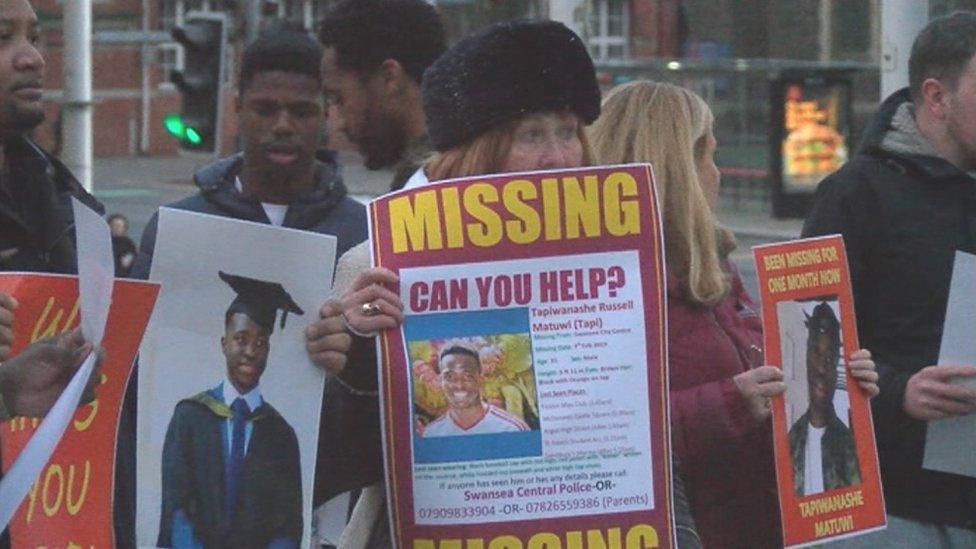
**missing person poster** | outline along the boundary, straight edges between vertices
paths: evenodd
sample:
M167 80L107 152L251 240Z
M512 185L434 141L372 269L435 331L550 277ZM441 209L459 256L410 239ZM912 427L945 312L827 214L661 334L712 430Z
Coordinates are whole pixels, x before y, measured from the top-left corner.
M336 253L336 237L165 208L160 210L157 241L150 278L163 284L159 305L140 352L137 457L137 546L142 547L311 547L312 491L325 371L312 363L305 349L305 328L316 319L329 293Z
M159 288L158 284L116 279L102 344L105 351L95 400L79 407L54 453L10 523L12 547L112 547L114 543L112 506L116 439L121 403L139 345L154 305ZM77 276L11 273L0 275L0 291L14 296L20 302L15 314L13 353L18 353L32 343L70 331L79 325L79 293ZM35 432L40 422L37 418L16 417L0 424L0 448L4 470L8 469Z
M869 401L849 373L845 359L859 349L848 266L842 236L831 236L754 247L763 316L766 362L782 367L788 391L772 401L775 459L785 546L793 547L849 537L885 527L886 522Z
M373 263L397 271L406 316L402 329L385 331L380 339L380 370L388 492L397 547L424 549L443 547L671 547L674 542L671 492L662 238L650 165L631 165L471 178L432 184L387 195L369 205Z

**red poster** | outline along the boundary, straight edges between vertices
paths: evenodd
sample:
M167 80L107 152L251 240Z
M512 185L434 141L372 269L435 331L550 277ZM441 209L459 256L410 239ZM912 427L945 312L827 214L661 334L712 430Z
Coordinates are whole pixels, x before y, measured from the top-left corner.
M117 280L114 285L113 300L102 343L106 353L101 369L101 381L95 401L79 407L72 422L47 465L21 505L10 524L13 548L101 548L114 546L112 510L115 452L115 444L122 398L141 339L155 302L159 285L146 282ZM20 302L15 314L15 354L32 342L73 329L79 322L78 277L41 274L1 274L0 291L13 295ZM4 469L9 468L38 425L38 419L14 418L0 424L0 437Z
M388 493L397 547L420 549L513 547L669 547L674 544L670 461L662 237L650 165L629 165L469 178L410 189L382 197L369 206L374 263L399 273L398 291L406 307L404 325L381 336L381 386Z
M859 349L848 265L842 237L832 236L754 247L763 314L764 342L768 363L782 367L788 392L772 401L775 456L785 546L800 546L853 536L885 527L886 521L869 400L849 373L845 359Z

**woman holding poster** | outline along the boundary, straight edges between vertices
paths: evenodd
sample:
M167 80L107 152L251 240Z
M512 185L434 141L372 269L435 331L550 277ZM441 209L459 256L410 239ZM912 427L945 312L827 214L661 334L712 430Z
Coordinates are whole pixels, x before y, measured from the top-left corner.
M782 545L770 423L770 398L786 391L781 369L763 364L761 319L728 255L735 246L733 234L717 225L713 212L718 196L720 175L714 161L713 115L703 99L685 88L644 80L621 85L610 92L604 102L602 115L593 125L589 134L597 162L608 164L649 161L654 167L663 218L668 279L668 334L672 435L675 453L680 460L693 515L706 547L778 547ZM877 377L868 351L853 353L849 365L864 390L871 395L878 394Z
M593 65L582 40L559 22L522 22L497 23L459 42L426 71L423 86L423 101L431 142L438 153L406 183L406 188L424 185L429 181L496 173L590 166L591 155L584 128L600 114L600 96ZM381 285L397 283L396 274L384 268L370 268L368 243L349 250L338 262L334 293L341 296L341 309L350 331L366 336L401 325L403 318L401 298ZM448 359L461 354L472 366L468 385L481 384L491 358L485 347L501 347L507 359L516 353L517 341L487 341L482 348L456 352L450 344L431 342L417 355L432 358L415 362L414 371L435 392L454 386L442 373L449 370ZM678 543L683 547L700 547L678 476L675 471L675 511ZM445 414L417 427L418 433L436 434L437 424L448 420ZM521 418L509 418L495 412L518 430L529 429ZM537 72L530 67L541 58L550 64L552 70ZM479 407L492 412L496 404L475 399ZM465 392L457 400L471 392L459 384L454 392ZM520 75L516 82L499 75Z

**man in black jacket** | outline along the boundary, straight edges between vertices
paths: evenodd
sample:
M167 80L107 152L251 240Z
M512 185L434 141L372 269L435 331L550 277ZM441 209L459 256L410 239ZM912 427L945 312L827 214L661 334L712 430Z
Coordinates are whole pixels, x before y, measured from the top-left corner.
M193 177L199 192L168 207L337 236L339 255L367 238L365 207L347 196L334 152L320 150L326 118L320 64L323 49L314 38L300 30L281 27L268 29L253 43L243 53L236 109L244 151L201 168ZM116 538L118 547L132 547L134 537L136 378L129 383L120 423L116 501ZM310 325L306 333L306 346L314 363L330 368L335 363L327 361L336 349L350 350L351 336L333 328L342 321L324 306L318 321ZM129 276L136 278L148 278L155 246L158 217L154 216L144 230L138 257ZM326 398L320 430L320 446L328 439L340 412L331 410L344 404ZM352 347L351 356L367 355L360 360L376 361L372 344ZM322 476L323 462L334 449L321 448L316 478ZM330 377L327 387L336 382Z
M937 362L955 250L976 253L976 13L961 12L932 21L917 37L909 60L910 87L889 97L868 128L860 153L820 185L813 210L804 225L803 236L842 233L847 247L862 346L871 349L879 369L881 394L872 402L882 476L889 519L887 532L851 541L877 547L885 543L901 547L976 546L976 479L922 469L926 421L976 413L976 390L951 383L953 379L976 376L973 365L933 365Z
M31 140L28 133L43 121L42 90L45 62L36 46L40 36L40 23L28 0L0 0L0 27L4 38L0 42L0 271L24 271L74 274L77 270L71 197L75 197L101 214L105 210L78 182L65 166ZM0 361L6 360L13 338L12 326L16 302L5 294L0 294ZM42 358L37 352L43 352L47 360L54 360L64 368L70 368L75 362L73 353L49 353L55 349L37 345L21 352L17 363ZM9 400L14 391L20 392L28 381L39 382L39 378L29 376L28 371L41 372L36 368L20 368L24 373L2 384L2 391ZM0 537L0 548L10 546L5 532Z

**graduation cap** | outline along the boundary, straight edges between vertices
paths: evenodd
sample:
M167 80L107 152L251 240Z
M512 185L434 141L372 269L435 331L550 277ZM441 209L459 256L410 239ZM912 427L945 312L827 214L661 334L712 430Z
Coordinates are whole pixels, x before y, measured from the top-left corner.
M249 317L255 323L273 332L276 315L280 308L283 312L280 323L283 329L288 313L304 314L303 310L296 304L280 283L260 280L243 276L229 274L218 270L219 277L233 289L237 295L227 310L227 316L236 313L242 313Z

